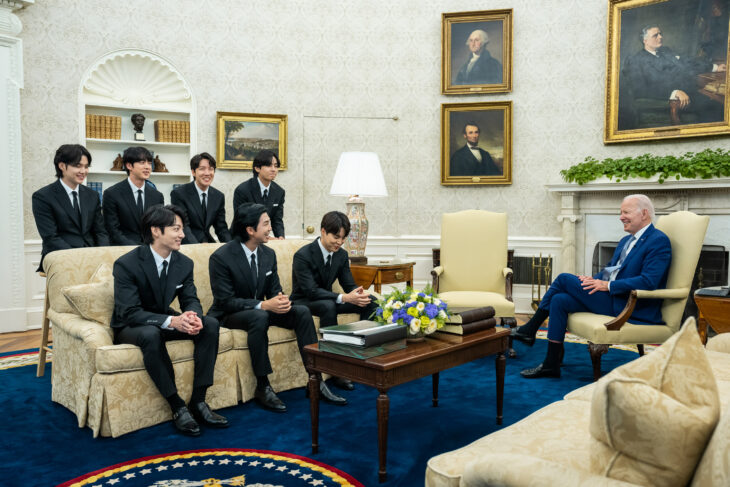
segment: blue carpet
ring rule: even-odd
[[[51,400],[50,363],[43,378],[35,378],[36,366],[26,366],[0,371],[0,389],[3,393],[2,422],[0,428],[0,484],[38,486],[55,485],[105,467],[147,456],[179,451],[215,448],[240,448],[278,451],[304,456],[346,472],[367,486],[422,486],[427,460],[434,455],[460,447],[496,430],[514,423],[540,408],[563,397],[567,392],[592,382],[592,369],[586,345],[567,343],[561,379],[526,380],[519,376],[520,370],[537,365],[545,357],[547,342],[539,339],[532,349],[516,342],[517,359],[507,359],[503,426],[496,426],[494,357],[480,360],[440,373],[439,408],[431,407],[431,377],[398,386],[391,390],[388,441],[387,483],[377,484],[377,433],[375,403],[377,391],[358,384],[353,392],[343,392],[350,404],[340,408],[322,402],[320,410],[320,452],[312,455],[309,405],[302,388],[280,393],[290,412],[281,415],[265,411],[252,402],[218,411],[228,417],[233,426],[225,430],[204,430],[199,438],[181,437],[169,422],[116,438],[93,438],[90,428],[78,429],[75,415]],[[603,357],[603,373],[638,357],[636,353],[612,349]]]

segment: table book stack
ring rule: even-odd
[[[322,339],[318,342],[320,350],[361,359],[365,359],[404,349],[406,345],[406,327],[398,324],[390,324],[382,325],[373,321],[362,320],[352,323],[321,328]]]
[[[493,328],[496,326],[495,310],[492,306],[467,309],[457,309],[451,310],[449,318],[445,324],[439,331],[459,335],[465,335]]]

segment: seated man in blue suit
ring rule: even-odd
[[[546,318],[550,317],[548,328],[548,353],[543,363],[534,368],[523,370],[520,375],[527,378],[560,377],[560,364],[569,313],[588,312],[616,317],[625,308],[631,290],[652,290],[665,287],[671,258],[671,244],[667,236],[653,226],[654,208],[649,198],[644,195],[630,195],[625,197],[621,205],[620,219],[628,235],[620,241],[610,262],[602,271],[593,276],[579,276],[563,273],[558,276],[543,297],[535,314],[525,325],[512,330],[512,337],[530,346],[534,344],[536,333]],[[661,312],[662,300],[658,299],[639,300],[628,322],[639,324],[663,324]]]

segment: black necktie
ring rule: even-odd
[[[144,210],[144,206],[142,196],[143,192],[140,188],[138,191],[137,189],[137,206],[140,217],[143,215]]]
[[[203,222],[204,226],[207,221],[207,207],[206,198],[207,194],[206,193],[202,193],[202,206]]]
[[[167,274],[168,262],[165,260],[163,260],[162,265],[162,270],[159,277],[160,279],[160,283],[161,293],[164,300],[164,296],[167,282]]]
[[[331,269],[331,254],[328,254],[325,265],[325,272],[327,276],[329,276]]]
[[[251,271],[253,279],[253,283],[254,291],[256,291],[258,282],[258,273],[256,261],[256,255],[252,252],[250,263]]]
[[[265,204],[268,200],[268,189],[264,189],[263,196],[262,198]]]
[[[81,216],[77,193],[76,191],[72,191],[73,203],[73,207],[75,211],[77,219],[78,219],[78,223],[81,224]]]

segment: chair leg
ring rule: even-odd
[[[505,327],[509,327],[511,329],[517,327],[517,320],[513,317],[501,317],[501,326]],[[508,347],[509,346],[508,354],[509,358],[515,358],[517,355],[513,347],[513,340],[510,335]]]
[[[639,355],[639,356],[643,356],[645,351],[644,350],[644,345],[642,344],[637,344],[637,348]]]
[[[609,345],[605,344],[595,344],[589,341],[588,348],[590,353],[593,369],[594,381],[598,381],[601,376],[601,356],[608,351]]]
[[[41,341],[39,349],[39,355],[37,369],[37,377],[43,377],[45,372],[46,358],[46,353],[52,349],[48,345],[49,339],[50,322],[48,318],[49,303],[48,294],[48,288],[47,285],[44,298],[44,308],[42,320],[42,330]]]

